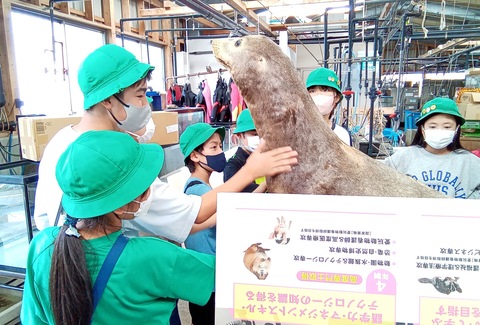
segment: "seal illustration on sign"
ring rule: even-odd
[[[286,245],[291,240],[288,236],[288,232],[291,226],[292,222],[291,220],[287,222],[287,221],[283,215],[279,218],[277,217],[278,224],[275,226],[273,232],[270,234],[269,239],[275,239],[275,240],[277,244]]]
[[[259,280],[265,280],[269,273],[271,262],[271,258],[267,256],[266,251],[269,251],[271,249],[263,248],[261,243],[254,243],[247,248],[244,252],[244,259],[243,259],[245,267],[251,272],[256,275]]]
[[[458,283],[459,277],[443,277],[445,278],[437,277],[433,277],[432,279],[428,278],[420,278],[417,280],[421,283],[431,283],[438,292],[449,295],[452,292],[457,292],[462,293],[462,290]]]

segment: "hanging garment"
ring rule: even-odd
[[[183,86],[179,85],[175,85],[171,88],[173,88],[173,95],[174,93],[173,100],[173,104],[177,105],[179,107],[183,107],[184,105],[184,101],[183,103],[182,98]]]
[[[186,83],[184,86],[182,94],[182,100],[184,104],[185,107],[194,107],[196,106],[197,96],[191,89],[191,87],[190,83]]]
[[[232,121],[236,121],[238,117],[242,111],[245,107],[245,103],[242,96],[241,95],[239,90],[232,78],[231,77],[229,82],[230,94],[230,108],[232,119]]]
[[[227,95],[228,90],[228,86],[224,80],[221,76],[219,76],[214,93],[213,98],[213,104],[212,111],[210,116],[211,122],[226,122],[231,121],[231,116],[229,106],[229,102],[230,102],[228,94]]]
[[[209,87],[208,82],[207,83],[205,79],[203,82],[203,96],[205,100],[206,108],[206,116],[205,114],[206,119],[206,123],[210,123],[211,121],[210,117],[211,115],[212,109],[213,103],[212,105],[212,100],[211,91]]]
[[[204,82],[202,81],[201,81],[198,86],[199,91],[197,96],[196,103],[196,107],[199,107],[203,109],[204,113],[204,122],[207,122],[207,111],[205,98],[203,95],[204,86]]]
[[[181,107],[184,105],[184,101],[182,101],[182,96],[183,86],[178,85],[174,83],[167,91],[166,100],[167,98],[167,105],[172,104],[170,105],[175,105],[179,107]]]
[[[224,122],[231,122],[232,120],[231,115],[230,104],[231,98],[229,88],[227,83],[223,79],[223,86],[224,90],[223,92],[222,103],[219,114],[219,121]]]
[[[173,101],[173,97],[172,93],[171,88],[168,88],[166,94],[166,105],[172,105]]]

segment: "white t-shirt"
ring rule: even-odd
[[[391,156],[385,159],[384,163],[400,172],[405,174],[450,197],[459,198],[480,199],[480,158],[466,150],[458,150],[442,155],[436,155],[419,146],[413,145],[396,152]]]
[[[346,144],[350,146],[351,146],[351,138],[349,133],[346,129],[339,125],[335,125],[335,127],[333,130],[336,135]]]
[[[147,215],[132,220],[132,224],[137,224],[141,226],[141,230],[161,236],[180,243],[184,241],[188,235],[197,217],[201,204],[201,196],[186,195],[180,191],[176,190],[167,184],[161,181],[157,178],[152,185],[153,199]],[[53,225],[55,220],[62,196],[62,192],[56,180],[55,171],[58,160],[61,155],[72,142],[81,134],[72,129],[72,125],[69,125],[58,132],[48,144],[45,150],[39,166],[37,187],[36,192],[34,217],[37,228],[41,230],[48,226]],[[58,224],[63,224],[63,220],[60,220]]]

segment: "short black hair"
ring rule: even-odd
[[[193,173],[195,170],[196,169],[195,162],[191,161],[190,156],[190,154],[185,160],[185,166],[189,169],[190,173]],[[201,144],[201,145],[195,148],[192,152],[195,151],[199,152],[203,151],[203,145],[205,144]]]

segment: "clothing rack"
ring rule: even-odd
[[[210,71],[202,72],[190,74],[181,75],[177,76],[166,77],[165,80],[167,81],[173,79],[183,78],[198,77],[201,75],[205,75],[217,73],[220,73],[228,71],[227,69],[218,69],[220,70],[216,70]]]

